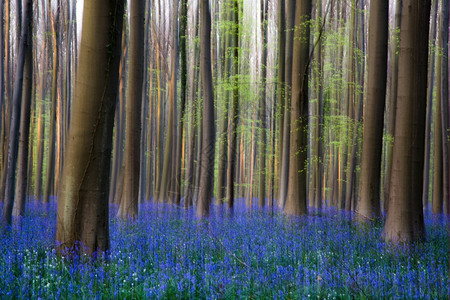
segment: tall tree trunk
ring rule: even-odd
[[[398,55],[400,44],[400,26],[402,11],[402,0],[396,0],[395,5],[395,16],[394,35],[392,39],[391,54],[391,58],[390,87],[389,106],[387,126],[387,132],[392,139],[395,137],[395,120],[397,108],[398,75],[399,61],[399,55]],[[389,199],[393,157],[393,151],[394,143],[390,140],[387,145],[386,156],[387,157],[383,195],[383,209],[387,211]]]
[[[139,189],[139,179],[141,163],[140,164],[141,130],[141,120],[138,116],[141,112],[143,93],[143,67],[142,58],[144,54],[145,9],[145,0],[133,0],[130,4],[130,53],[126,110],[126,131],[124,159],[124,183],[123,192],[118,213],[121,218],[125,219],[129,218],[134,219],[138,217]]]
[[[125,137],[125,128],[126,112],[125,108],[127,84],[127,79],[126,74],[128,54],[128,30],[123,30],[121,40],[121,45],[122,53],[119,68],[119,83],[117,91],[117,113],[115,119],[115,132],[113,149],[112,168],[112,173],[110,182],[109,195],[110,202],[119,205],[122,197],[123,185],[123,173],[124,169],[123,164],[123,153]],[[123,23],[123,28],[126,28],[128,23],[128,18],[124,18]],[[124,12],[127,12],[127,6],[125,2]]]
[[[54,16],[51,10],[51,5],[50,0],[48,2],[50,18],[52,30],[53,68],[52,72],[51,97],[50,118],[49,135],[48,139],[49,143],[48,149],[47,178],[43,202],[48,203],[52,194],[54,193],[56,161],[56,143],[57,109],[57,92],[59,61],[59,30],[60,0],[58,0],[56,15]]]
[[[433,187],[432,210],[433,214],[439,214],[443,213],[443,154],[442,152],[443,148],[443,144],[442,137],[443,139],[442,129],[441,102],[442,82],[441,78],[442,74],[442,56],[438,54],[437,58],[436,69],[437,75],[436,80],[437,82],[436,91],[434,125],[434,156],[433,163],[434,161],[433,174]],[[441,42],[442,36],[439,36],[439,44],[441,47]]]
[[[182,156],[183,140],[184,142],[183,134],[185,126],[186,110],[187,69],[187,42],[186,44],[187,36],[187,0],[181,0],[180,19],[180,28],[179,32],[180,48],[179,46],[181,64],[180,69],[180,114],[177,131],[177,138],[176,157],[175,161],[176,165],[175,184],[175,204],[179,206],[181,202],[181,191],[182,173],[183,163]]]
[[[173,159],[173,155],[176,151],[175,146],[176,148],[175,139],[175,116],[177,93],[177,80],[178,58],[178,20],[177,16],[178,8],[178,0],[174,0],[173,5],[174,13],[172,21],[172,34],[173,38],[172,43],[170,77],[168,81],[168,102],[168,114],[166,140],[164,147],[164,154],[160,187],[158,201],[163,202],[169,201],[169,203],[173,203],[173,195],[171,195],[169,186],[173,177],[172,167],[175,162]]]
[[[224,28],[223,33],[224,36],[223,41],[223,50],[222,57],[224,66],[221,75],[221,79],[226,88],[222,88],[222,93],[224,93],[221,101],[225,102],[218,107],[222,108],[221,112],[219,130],[219,135],[218,140],[219,144],[218,163],[217,197],[217,204],[222,204],[226,194],[227,165],[228,159],[228,133],[227,135],[229,121],[228,117],[229,113],[229,99],[230,95],[228,86],[230,83],[230,67],[233,63],[231,54],[228,52],[232,51],[230,42],[231,38],[230,30]],[[226,22],[233,22],[233,13],[232,4],[230,0],[223,2],[223,13]]]
[[[227,178],[226,182],[227,186],[226,195],[228,208],[233,208],[234,204],[234,199],[236,194],[235,190],[237,157],[238,153],[237,138],[237,133],[239,113],[239,84],[238,80],[239,62],[239,38],[240,34],[239,13],[240,9],[238,0],[234,0],[233,4],[234,18],[234,24],[232,40],[233,53],[232,66],[232,70],[230,76],[232,76],[232,96],[230,108],[230,115],[228,137],[229,137],[228,146]]]
[[[29,7],[24,7],[29,15],[25,15],[24,18],[25,22],[23,26],[28,26],[26,34],[22,37],[28,39],[24,42],[27,43],[23,78],[23,86],[22,105],[20,115],[19,142],[18,149],[17,176],[17,182],[14,203],[14,209],[13,213],[14,217],[23,216],[25,211],[25,203],[27,188],[27,186],[31,180],[28,176],[29,141],[31,107],[33,84],[33,50],[32,25],[33,13],[32,3],[25,3]]]
[[[278,67],[277,90],[277,109],[279,117],[278,122],[279,133],[278,138],[277,151],[278,162],[281,161],[283,145],[284,127],[285,98],[285,60],[286,51],[285,49],[286,43],[285,4],[285,0],[279,0],[277,4],[277,12],[278,26],[277,30],[278,34]],[[280,194],[280,189],[279,174],[281,174],[281,163],[278,163],[277,170],[276,183],[274,183],[276,187],[276,194],[278,198]],[[280,205],[281,203],[279,200],[278,202]]]
[[[200,7],[200,68],[203,86],[203,135],[200,166],[201,164],[200,184],[199,189],[199,196],[197,204],[197,217],[209,216],[209,206],[211,201],[213,184],[214,171],[215,137],[214,103],[214,96],[212,80],[211,57],[211,17],[208,0],[200,0]]]
[[[2,116],[1,112],[5,103],[6,94],[5,91],[5,59],[4,61],[5,55],[5,37],[8,35],[5,31],[4,16],[5,6],[5,2],[7,1],[3,1],[0,5],[0,127],[3,122]],[[2,167],[1,163],[0,162],[0,167]]]
[[[2,135],[1,137],[2,151],[1,155],[2,159],[1,163],[2,171],[1,169],[0,190],[0,202],[4,202],[5,191],[7,178],[7,174],[9,135],[10,130],[11,114],[11,104],[12,100],[11,91],[12,81],[11,83],[10,68],[10,44],[9,40],[10,22],[10,0],[4,0],[5,8],[5,24],[4,49],[5,53],[4,62],[4,69],[5,91],[5,102],[2,108],[2,125],[1,129]]]
[[[442,1],[441,33],[442,35],[442,51],[444,55],[442,56],[441,93],[441,108],[442,110],[441,115],[442,127],[443,165],[443,210],[444,214],[449,214],[450,184],[450,178],[449,174],[450,170],[450,142],[449,144],[450,126],[449,122],[450,114],[450,105],[449,86],[450,82],[449,69],[449,24],[450,6],[449,1]]]
[[[260,129],[261,137],[259,145],[260,164],[259,177],[259,191],[258,195],[259,199],[259,207],[265,207],[266,189],[266,174],[268,173],[266,169],[266,98],[267,86],[266,79],[268,63],[268,53],[267,49],[268,31],[268,1],[261,0],[261,16],[260,16],[262,27],[261,29],[262,33],[263,44],[262,69],[261,81],[263,86],[260,101],[261,101],[260,110],[260,115],[261,127]]]
[[[109,227],[108,186],[110,174],[110,162],[112,146],[112,133],[117,96],[116,95],[119,75],[120,45],[124,8],[123,1],[105,1],[88,1],[84,3],[83,30],[78,69],[69,135],[66,151],[61,182],[59,189],[57,227],[56,238],[58,248],[76,251],[84,251],[92,255],[95,251],[102,252],[109,249]],[[82,246],[79,250],[74,248],[76,240],[80,242]]]
[[[429,201],[430,192],[429,188],[432,168],[430,168],[431,162],[431,144],[433,112],[433,100],[435,76],[435,64],[436,62],[435,57],[436,57],[434,49],[436,46],[436,28],[438,8],[438,1],[433,1],[431,9],[430,32],[430,44],[434,46],[429,48],[429,61],[430,69],[428,73],[427,86],[429,87],[427,93],[427,98],[425,140],[424,169],[424,173],[423,194],[422,198],[424,210],[427,206]]]
[[[188,151],[187,149],[188,155],[186,163],[186,181],[184,195],[184,199],[183,206],[186,208],[193,206],[193,200],[195,192],[194,183],[194,178],[196,174],[195,169],[194,162],[196,155],[196,150],[195,146],[196,142],[196,133],[198,127],[196,125],[196,117],[198,113],[197,109],[197,105],[195,100],[197,91],[197,84],[199,71],[197,67],[198,62],[196,52],[197,54],[196,48],[197,50],[196,44],[193,44],[193,49],[191,57],[190,70],[190,81],[189,85],[190,89],[189,101],[190,121],[189,128]],[[194,36],[198,36],[198,26],[195,26],[195,32]],[[198,19],[199,18],[195,17],[194,24],[198,25]]]
[[[295,15],[295,27],[293,47],[292,88],[291,113],[291,132],[289,158],[289,171],[288,188],[286,200],[286,204],[284,208],[285,213],[289,215],[298,215],[307,213],[307,151],[308,121],[308,78],[309,68],[310,24],[312,1],[306,0],[296,4]]]
[[[44,135],[45,131],[44,122],[45,106],[41,100],[36,103],[39,108],[37,120],[37,148],[36,169],[35,176],[36,178],[35,183],[34,196],[36,200],[40,200],[42,196],[42,185],[43,169],[44,147]],[[41,87],[41,99],[43,99],[45,94],[45,85],[46,59],[46,55],[42,55],[44,56],[44,63],[42,64]]]
[[[380,206],[380,189],[381,167],[382,142],[383,134],[383,120],[386,91],[387,59],[388,25],[388,13],[389,9],[387,1],[372,1],[370,4],[369,35],[368,40],[369,45],[368,60],[368,81],[367,96],[364,113],[363,142],[362,160],[361,165],[360,197],[357,208],[358,215],[364,218],[380,217],[381,213]]]
[[[32,19],[32,0],[27,0],[23,13],[23,29],[20,36],[18,59],[17,63],[13,97],[12,102],[12,109],[8,148],[6,183],[1,223],[2,227],[10,226],[12,222],[12,213],[15,196],[15,177],[18,151],[20,118],[22,103],[22,96],[26,55],[28,51],[29,43],[29,38]]]
[[[427,0],[416,1],[408,0],[403,0],[400,31],[399,63],[397,105],[391,183],[388,212],[384,230],[385,239],[394,243],[415,241],[422,239],[425,233],[422,205],[424,137],[425,131],[426,82],[428,54],[428,44],[422,41],[428,41],[429,19],[431,1]]]
[[[324,73],[323,66],[323,59],[324,55],[323,50],[323,43],[322,34],[324,29],[322,24],[325,24],[323,18],[327,17],[322,12],[322,1],[317,2],[316,24],[316,28],[318,36],[317,47],[315,50],[315,58],[316,62],[314,70],[314,76],[315,92],[317,101],[314,106],[315,110],[314,112],[315,116],[314,123],[314,139],[313,143],[314,147],[313,156],[313,178],[315,183],[312,187],[313,194],[311,199],[313,206],[317,209],[322,209],[322,186],[323,164],[323,89]]]
[[[285,84],[284,94],[285,98],[284,102],[283,125],[283,130],[281,157],[280,183],[279,192],[280,190],[279,200],[280,207],[284,207],[287,196],[288,184],[290,152],[290,138],[291,108],[291,90],[293,78],[293,41],[294,25],[296,0],[286,0],[286,32],[285,55],[285,78],[284,76]]]

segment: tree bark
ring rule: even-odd
[[[282,152],[283,147],[284,127],[285,98],[285,60],[286,51],[285,49],[286,43],[285,4],[285,0],[279,0],[277,4],[277,10],[278,26],[277,30],[278,34],[278,67],[277,90],[277,109],[279,117],[278,122],[279,132],[277,148],[277,153],[278,161],[281,162]],[[278,199],[280,192],[280,185],[279,176],[276,176],[276,183],[274,182],[276,189],[276,194]],[[281,175],[281,168],[282,164],[278,162],[277,170],[277,175]],[[277,202],[281,205],[280,201]]]
[[[19,142],[18,149],[17,178],[13,216],[16,217],[23,216],[25,211],[25,204],[27,188],[30,178],[28,178],[29,139],[30,127],[31,106],[33,85],[33,58],[32,17],[32,4],[25,3],[30,7],[25,7],[30,15],[26,16],[30,20],[26,20],[23,26],[28,26],[25,43],[27,43],[24,70],[22,104],[20,115]]]
[[[56,240],[58,249],[92,254],[109,250],[109,229],[108,186],[110,174],[110,164],[112,145],[112,133],[117,96],[116,96],[119,74],[118,70],[120,57],[120,38],[122,29],[124,2],[119,0],[113,1],[88,1],[84,3],[83,24],[83,29],[75,91],[69,135],[59,192]]]
[[[426,82],[428,54],[428,44],[422,41],[428,41],[430,8],[431,1],[427,0],[416,1],[408,0],[403,0],[400,32],[397,108],[395,122],[395,134],[393,154],[393,161],[387,218],[384,229],[385,240],[396,243],[416,241],[422,239],[425,233],[422,205],[423,171],[424,138],[425,130]]]
[[[268,1],[261,0],[261,27],[263,43],[262,70],[261,81],[263,86],[260,101],[261,101],[260,108],[260,122],[261,120],[260,130],[261,136],[259,146],[260,163],[259,178],[259,191],[258,195],[259,199],[259,207],[265,207],[266,191],[266,174],[268,173],[266,169],[266,100],[266,96],[267,86],[266,79],[268,63],[268,53],[267,49],[268,31]]]
[[[297,3],[295,11],[295,25],[293,50],[291,117],[290,147],[289,156],[289,172],[288,187],[285,207],[284,212],[289,215],[299,215],[307,213],[307,147],[308,125],[308,86],[310,33],[310,24],[312,1],[308,0]]]
[[[226,195],[227,201],[227,205],[230,210],[234,205],[234,199],[236,194],[235,190],[237,157],[239,152],[237,147],[237,132],[239,116],[239,84],[238,80],[239,62],[239,37],[240,33],[239,14],[239,0],[234,0],[233,4],[234,18],[234,24],[232,40],[233,53],[231,77],[232,87],[232,96],[230,108],[230,115],[228,137],[229,135],[228,147],[227,178],[226,182],[227,186]]]
[[[365,218],[381,217],[380,201],[381,156],[382,152],[383,124],[383,120],[386,91],[387,59],[388,25],[388,5],[387,1],[372,1],[370,4],[369,35],[368,40],[369,45],[368,60],[368,81],[367,96],[364,113],[363,142],[363,146],[361,167],[360,198],[358,202],[357,209],[358,216]]]
[[[180,114],[177,131],[177,138],[176,157],[175,161],[176,165],[175,184],[175,204],[179,206],[181,202],[181,191],[182,173],[183,163],[182,156],[183,140],[184,142],[183,134],[186,122],[185,121],[186,116],[187,80],[187,42],[186,44],[187,36],[187,0],[181,0],[180,19],[180,28],[179,33],[180,47],[179,45],[180,59]]]
[[[215,137],[214,102],[214,97],[212,80],[211,57],[211,17],[208,0],[200,0],[200,68],[203,86],[203,133],[200,164],[201,168],[199,192],[199,197],[197,205],[197,217],[209,216],[209,206],[211,202],[212,194],[214,171]]]
[[[60,0],[58,0],[57,10],[55,16],[52,14],[50,0],[48,0],[49,12],[52,30],[52,40],[53,58],[51,92],[50,122],[48,139],[49,143],[48,149],[47,178],[43,202],[45,203],[49,203],[51,194],[54,194],[54,190],[56,169],[56,144],[57,100],[59,59],[59,30],[58,26],[59,22],[59,16]]]
[[[4,228],[11,225],[12,221],[12,213],[15,196],[14,192],[16,180],[15,176],[18,152],[20,118],[22,103],[22,96],[26,56],[29,45],[29,36],[31,33],[30,29],[32,20],[32,0],[27,0],[23,12],[23,22],[22,27],[23,29],[19,41],[19,49],[12,103],[12,109],[10,130],[9,137],[7,165],[6,183],[1,224]]]
[[[139,191],[139,181],[141,162],[140,164],[141,130],[141,121],[140,116],[142,104],[143,92],[143,72],[144,70],[142,60],[144,56],[144,41],[145,19],[145,0],[133,0],[130,4],[130,54],[128,76],[128,84],[126,106],[126,131],[124,159],[124,188],[118,213],[118,216],[124,219],[136,219],[138,215]]]
[[[450,112],[450,105],[449,86],[450,82],[449,69],[449,24],[450,6],[449,1],[442,1],[441,33],[442,35],[442,51],[444,54],[442,57],[441,94],[441,105],[442,113],[441,111],[442,132],[443,150],[442,148],[443,156],[443,213],[449,215],[450,187],[450,178],[449,174],[450,168],[450,144],[449,140],[450,130],[449,118]]]
[[[395,16],[394,35],[392,41],[392,45],[390,50],[392,55],[391,60],[390,85],[389,106],[387,126],[387,133],[393,139],[395,135],[395,119],[397,108],[397,101],[399,57],[398,53],[399,49],[400,31],[400,26],[402,10],[402,0],[396,0],[395,5]],[[387,158],[385,176],[384,182],[383,205],[384,210],[387,210],[388,206],[390,190],[390,181],[392,172],[393,150],[393,142],[389,141],[387,145],[386,156]]]

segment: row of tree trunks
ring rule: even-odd
[[[31,34],[32,14],[32,0],[27,0],[23,13],[23,30],[20,34],[19,43],[19,50],[17,63],[13,97],[12,102],[11,123],[9,137],[7,163],[5,194],[3,195],[4,199],[4,204],[2,214],[1,223],[3,227],[10,226],[12,222],[12,214],[15,196],[16,171],[16,167],[18,156],[19,140],[19,136],[21,112],[23,104],[22,101],[22,93],[24,89],[24,77],[31,74],[25,74],[25,66],[28,52],[28,47],[30,47]],[[31,82],[26,86],[31,90]],[[31,56],[27,59],[31,60]],[[28,93],[24,96],[28,97]],[[25,146],[23,142],[21,146]],[[27,71],[31,71],[29,68]]]

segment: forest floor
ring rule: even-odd
[[[41,204],[29,203],[25,218],[8,233],[0,233],[0,299],[17,298],[113,299],[200,298],[226,299],[245,298],[277,298],[284,299],[321,298],[447,298],[449,294],[449,220],[444,217],[425,214],[427,242],[397,248],[382,241],[382,222],[361,226],[353,220],[353,216],[329,209],[321,213],[311,211],[308,216],[288,219],[277,210],[273,213],[255,208],[251,212],[240,203],[231,215],[225,208],[213,206],[210,219],[198,221],[193,210],[185,210],[166,205],[144,204],[140,207],[140,218],[133,222],[124,222],[114,217],[116,208],[111,208],[111,248],[109,259],[93,261],[84,256],[67,259],[57,256],[54,249],[56,221],[56,204],[51,204],[46,210]]]

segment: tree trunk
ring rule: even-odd
[[[266,167],[266,96],[267,86],[266,79],[268,63],[268,53],[267,49],[268,31],[268,1],[261,0],[261,19],[262,29],[261,27],[263,43],[262,70],[261,81],[263,86],[261,95],[260,116],[261,126],[260,130],[261,136],[259,146],[260,163],[259,178],[259,191],[258,195],[259,199],[259,207],[265,207],[266,189],[266,176],[267,172]]]
[[[231,77],[232,75],[232,98],[230,108],[230,115],[228,137],[229,137],[228,146],[227,178],[226,182],[227,186],[226,195],[228,208],[233,208],[234,204],[234,199],[236,194],[235,189],[237,157],[238,153],[237,138],[237,133],[239,113],[239,84],[238,80],[239,62],[239,37],[240,33],[239,14],[239,0],[234,0],[233,4],[234,18],[234,27],[232,39],[233,55]]]
[[[1,224],[4,228],[11,225],[12,221],[12,213],[14,201],[15,183],[15,175],[18,151],[20,118],[22,103],[22,96],[26,55],[28,51],[29,43],[29,38],[32,19],[32,0],[27,0],[25,4],[23,20],[24,23],[22,24],[23,30],[20,37],[18,59],[17,63],[13,97],[12,102],[12,110],[8,149],[7,168],[6,182],[4,199],[4,203],[1,221]]]
[[[123,192],[118,213],[118,216],[124,219],[130,218],[135,220],[138,215],[139,178],[141,165],[140,161],[141,133],[141,120],[139,116],[141,112],[143,93],[143,73],[144,69],[142,61],[144,54],[145,7],[145,0],[133,0],[130,4],[130,55],[128,75],[128,84],[126,106],[126,131],[124,159],[124,183]]]
[[[59,61],[59,30],[58,26],[59,22],[59,15],[60,0],[58,2],[56,17],[52,14],[50,0],[48,0],[49,12],[52,29],[53,68],[52,73],[51,96],[50,118],[49,135],[48,139],[49,143],[48,148],[47,178],[43,202],[47,204],[50,200],[50,196],[54,193],[56,161],[56,143],[57,109],[57,92]]]
[[[387,133],[393,139],[395,135],[395,120],[397,108],[397,101],[399,57],[398,53],[399,49],[400,31],[400,25],[402,10],[402,0],[396,0],[395,5],[395,16],[394,35],[392,39],[392,45],[390,50],[392,55],[391,60],[390,85],[389,108],[387,126]],[[393,142],[389,141],[387,145],[386,156],[387,158],[384,184],[383,205],[384,210],[387,210],[389,199],[393,157]]]
[[[283,145],[284,129],[285,96],[285,58],[286,52],[285,48],[286,44],[285,5],[285,0],[279,0],[277,6],[278,30],[278,67],[277,90],[277,109],[279,117],[278,122],[279,132],[277,148],[277,152],[278,162],[280,162],[281,161]],[[276,195],[280,195],[280,182],[278,178],[281,173],[281,168],[282,164],[278,163],[277,169],[276,183],[274,182],[276,189]],[[278,202],[280,205],[281,203],[279,200]]]
[[[182,173],[183,163],[182,156],[183,140],[184,142],[183,134],[185,126],[186,110],[187,69],[187,49],[186,45],[187,35],[187,0],[181,0],[180,19],[180,28],[179,32],[180,48],[180,57],[181,61],[180,72],[180,114],[177,131],[177,138],[176,157],[175,161],[176,165],[175,184],[175,203],[178,207],[181,202],[181,191]]]
[[[307,151],[308,121],[308,87],[310,31],[310,23],[312,0],[306,0],[296,4],[295,15],[295,27],[293,47],[292,88],[291,113],[291,124],[289,160],[289,171],[288,188],[284,212],[289,215],[299,215],[307,213]]]
[[[403,0],[400,31],[397,107],[395,122],[395,134],[393,154],[393,161],[389,199],[389,207],[384,232],[385,239],[395,243],[416,241],[422,239],[425,233],[422,205],[424,137],[425,131],[426,82],[428,54],[428,44],[422,41],[428,41],[430,7],[431,1],[427,0],[416,1],[408,0]]]
[[[441,112],[443,128],[442,127],[443,165],[443,210],[444,214],[449,214],[449,203],[450,195],[449,197],[450,179],[449,175],[450,167],[450,145],[449,141],[450,127],[449,120],[450,110],[449,83],[450,79],[449,72],[449,58],[448,60],[449,52],[449,19],[450,15],[449,8],[450,6],[449,1],[442,1],[441,29],[440,31],[442,35],[442,44],[441,48],[444,54],[442,57],[442,72],[441,79],[442,81],[441,86],[442,90],[441,101],[442,101],[441,106],[442,112]]]
[[[433,187],[432,210],[433,214],[439,214],[443,213],[443,170],[443,156],[442,149],[443,151],[442,130],[441,101],[442,83],[441,79],[442,73],[442,62],[441,55],[437,55],[437,67],[436,69],[437,75],[436,82],[437,80],[436,93],[435,105],[434,128],[434,156],[433,163],[434,161],[433,174]],[[439,45],[442,38],[440,35],[439,40]]]
[[[283,130],[281,157],[280,184],[279,191],[280,191],[279,202],[281,207],[284,207],[286,201],[288,186],[290,151],[290,138],[291,106],[291,90],[293,78],[292,79],[293,71],[293,38],[296,0],[286,0],[286,32],[285,55],[285,85],[284,94],[285,98],[284,102],[283,125]]]
[[[17,180],[14,204],[14,209],[13,213],[14,217],[23,216],[25,211],[25,203],[27,191],[27,185],[29,184],[28,171],[29,145],[30,123],[31,107],[33,84],[33,61],[32,14],[32,4],[26,3],[30,7],[25,7],[31,15],[23,16],[30,19],[22,26],[28,26],[25,43],[27,43],[24,70],[22,104],[20,116],[19,143],[17,169]]]
[[[208,0],[200,0],[200,7],[200,68],[203,86],[203,135],[200,166],[201,164],[200,184],[199,189],[199,197],[197,205],[197,217],[209,216],[209,206],[211,201],[214,175],[215,134],[214,105],[214,97],[212,80],[211,57],[211,17]]]
[[[427,86],[429,87],[427,93],[427,98],[425,140],[424,169],[424,173],[423,194],[422,198],[424,210],[427,206],[429,201],[430,191],[429,187],[431,178],[430,174],[432,170],[430,167],[431,163],[431,144],[433,116],[433,102],[435,69],[436,57],[434,49],[436,46],[436,28],[438,8],[438,1],[433,1],[431,9],[430,32],[430,44],[434,45],[429,50],[429,61],[430,69],[428,73]]]
[[[108,186],[110,174],[110,163],[112,144],[112,133],[117,96],[116,96],[119,74],[118,70],[120,57],[120,38],[122,30],[123,14],[124,5],[123,1],[103,1],[84,2],[83,30],[78,69],[69,135],[59,192],[56,240],[59,250],[67,249],[92,254],[97,251],[102,252],[109,249],[109,227]],[[77,241],[81,242],[81,247],[76,249],[74,247]]]
[[[385,1],[371,1],[370,6],[369,33],[368,41],[369,45],[368,60],[368,81],[367,96],[364,113],[363,142],[363,146],[361,167],[360,198],[358,202],[357,211],[359,217],[366,218],[381,217],[380,201],[381,156],[382,152],[383,126],[383,120],[386,91],[387,59],[388,25],[388,3]]]

